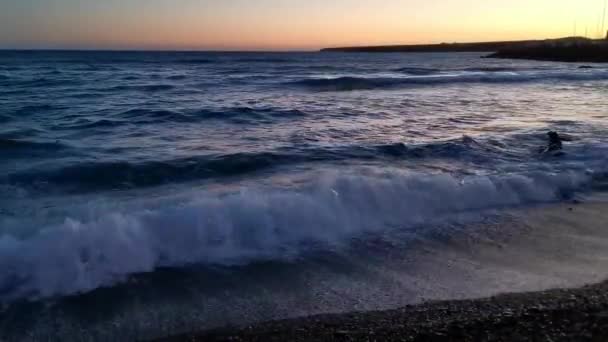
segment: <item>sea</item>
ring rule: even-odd
[[[7,340],[128,340],[158,337],[190,330],[323,313],[390,308],[430,297],[467,295],[453,278],[446,280],[415,260],[411,253],[433,253],[436,263],[455,261],[442,253],[445,242],[468,238],[489,239],[505,231],[480,232],[471,228],[485,222],[500,222],[503,210],[569,202],[605,186],[608,177],[608,65],[488,59],[481,53],[415,53],[407,54],[325,53],[0,51],[0,339]],[[555,131],[564,139],[562,151],[547,151],[548,132]]]

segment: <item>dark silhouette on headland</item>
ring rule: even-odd
[[[497,51],[508,47],[523,46],[541,42],[538,40],[525,40],[521,41],[507,41],[485,42],[459,43],[426,44],[418,45],[399,45],[377,46],[342,47],[321,49],[321,52],[376,52],[381,53],[402,52],[488,52]]]
[[[604,63],[608,62],[608,40],[596,40],[580,37],[569,37],[558,39],[513,41],[467,43],[453,43],[413,45],[369,46],[330,48],[321,50],[321,52],[355,52],[378,53],[402,53],[425,52],[486,52],[491,53],[487,58],[526,59],[548,61],[577,62]]]
[[[521,46],[514,46],[506,47],[487,57],[490,58],[522,59],[548,61],[575,62],[608,63],[608,40],[595,40],[578,37],[560,39],[552,40]]]

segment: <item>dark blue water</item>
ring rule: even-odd
[[[577,192],[590,191],[607,170],[608,67],[599,65],[583,70],[576,64],[481,59],[479,54],[181,53],[123,52],[3,52],[0,56],[0,300],[55,298],[123,284],[137,274],[193,267],[241,267],[262,262],[306,262],[307,258],[339,249],[356,240],[366,245],[366,236],[425,230],[424,226],[448,221],[455,214],[565,200]],[[561,155],[541,153],[549,129],[572,136]]]

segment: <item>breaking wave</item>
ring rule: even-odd
[[[396,229],[401,229],[460,212],[558,200],[588,183],[590,175],[567,172],[559,174],[547,173],[512,174],[458,178],[448,175],[429,175],[389,171],[378,174],[333,174],[321,177],[313,184],[303,188],[281,189],[247,188],[231,193],[200,192],[181,202],[132,210],[121,208],[92,210],[89,205],[86,216],[76,212],[55,225],[43,220],[41,229],[29,237],[0,236],[0,298],[5,301],[21,298],[36,298],[80,293],[123,282],[132,274],[151,272],[160,267],[180,267],[195,264],[222,265],[241,265],[264,260],[289,260],[319,249],[336,248],[362,235]]]
[[[327,78],[314,78],[304,79],[287,83],[289,85],[316,91],[342,91],[365,90],[398,88],[411,86],[464,83],[523,83],[545,81],[579,81],[608,80],[608,71],[601,71],[599,72],[581,72],[577,73],[567,72],[537,73],[523,73],[501,72],[489,73],[463,72],[438,74],[422,76],[398,77],[349,77]]]
[[[106,90],[110,92],[121,91],[132,91],[151,92],[149,93],[167,91],[171,90],[175,88],[175,86],[167,84],[151,84],[147,85],[124,85],[116,86]]]
[[[7,178],[9,183],[25,187],[40,183],[57,185],[75,189],[82,188],[90,191],[102,189],[141,187],[154,186],[171,182],[181,182],[214,177],[225,177],[244,174],[286,165],[306,163],[344,161],[348,160],[376,160],[437,158],[442,159],[461,159],[466,158],[471,161],[485,162],[509,156],[499,155],[502,150],[487,150],[478,145],[457,140],[428,144],[408,146],[401,143],[377,145],[361,145],[321,148],[295,149],[283,152],[275,151],[252,153],[241,153],[221,155],[209,155],[161,161],[135,162],[118,161],[106,162],[86,162],[49,170],[27,170],[11,174]]]
[[[67,147],[61,143],[55,142],[37,142],[24,140],[12,139],[4,138],[0,137],[0,151],[8,152],[9,151],[17,151],[30,150],[28,151],[37,150],[44,150],[49,151],[62,149]]]
[[[411,75],[428,75],[435,74],[441,72],[441,69],[428,68],[412,67],[406,67],[402,68],[399,68],[394,70],[394,71],[403,73]]]
[[[305,117],[309,114],[296,109],[286,109],[267,107],[260,108],[248,107],[225,107],[227,108],[209,109],[205,108],[197,110],[179,111],[156,109],[135,108],[119,113],[113,116],[123,121],[117,121],[117,124],[151,124],[169,122],[197,122],[209,120],[229,121],[236,122],[263,120],[270,120]]]

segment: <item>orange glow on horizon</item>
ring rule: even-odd
[[[601,28],[601,12],[604,0],[500,0],[428,0],[422,4],[412,0],[336,0],[331,2],[316,0],[303,1],[267,0],[248,1],[240,0],[226,0],[221,2],[210,0],[146,0],[133,0],[126,4],[117,0],[109,0],[101,3],[71,0],[54,0],[44,4],[14,9],[12,15],[0,16],[0,47],[12,46],[84,48],[258,50],[312,50],[324,47],[340,46],[509,40],[564,37],[575,34],[596,37],[605,36],[605,30]]]

